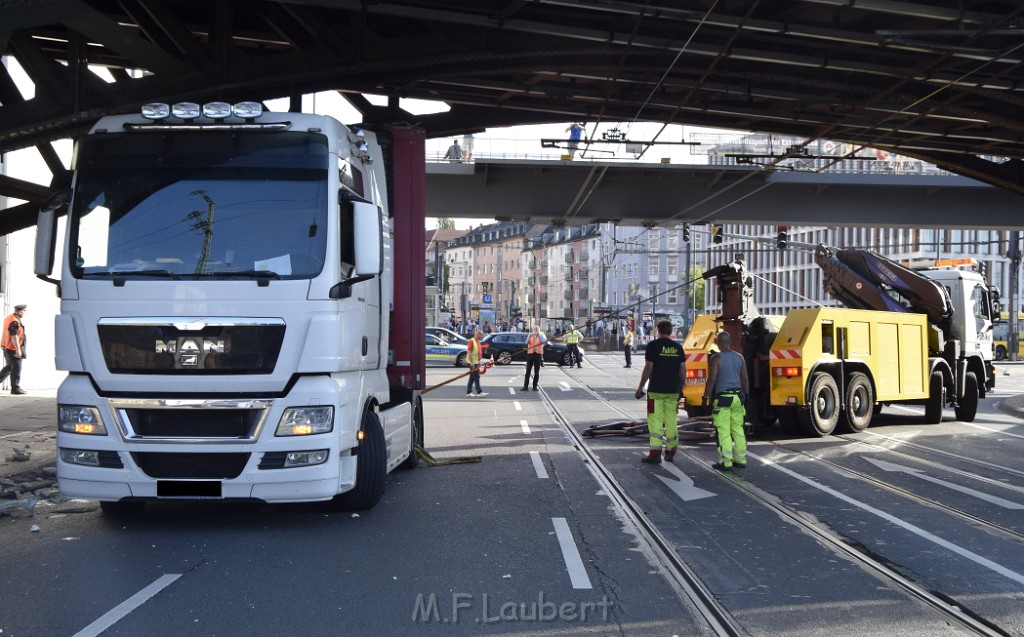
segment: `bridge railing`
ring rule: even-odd
[[[766,164],[789,148],[802,144],[804,140],[764,135],[747,135],[740,137],[734,135],[694,134],[690,140],[700,142],[699,146],[654,146],[639,160],[649,163],[712,165],[747,165]],[[813,171],[836,174],[951,175],[933,164],[913,158],[865,148],[854,151],[855,146],[816,139],[804,150],[804,155],[785,159],[778,164],[777,169],[800,171]],[[455,163],[472,163],[479,159],[531,161],[564,161],[571,152],[565,147],[543,148],[540,138],[508,137],[465,137],[459,137],[463,158]],[[632,163],[638,162],[636,149],[626,145],[588,144],[584,141],[572,156],[573,162],[599,162]],[[444,157],[453,141],[452,137],[427,139],[426,158],[427,163],[450,163]]]

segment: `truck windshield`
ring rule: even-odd
[[[326,136],[306,132],[220,131],[165,131],[89,135],[78,142],[74,202],[69,219],[70,270],[76,278],[108,279],[113,276],[216,280],[242,277],[295,279],[312,278],[323,269],[326,248],[329,155]]]

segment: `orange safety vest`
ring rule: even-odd
[[[479,344],[475,338],[472,338],[467,344],[467,364],[472,365],[478,365],[480,362],[480,348]]]
[[[531,334],[528,338],[527,347],[528,354],[543,354],[543,342],[539,335]]]
[[[6,319],[3,326],[3,333],[0,339],[0,346],[9,350],[17,351],[19,344],[24,346],[25,338],[25,334],[23,325],[15,315],[11,314]],[[13,322],[18,322],[17,339],[17,345],[10,332],[10,327]]]

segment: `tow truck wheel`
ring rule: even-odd
[[[819,373],[814,377],[810,393],[810,408],[800,410],[801,423],[805,433],[809,435],[823,437],[831,434],[837,425],[839,418],[839,394],[838,387],[832,376],[826,373]]]
[[[873,388],[867,376],[859,371],[850,375],[846,390],[844,405],[845,410],[841,415],[838,425],[844,432],[860,432],[868,427],[873,416],[874,402],[874,395]]]
[[[924,420],[926,424],[937,424],[941,422],[943,409],[946,403],[944,382],[942,373],[939,371],[933,371],[930,377],[929,392],[929,398],[925,405],[925,409]]]
[[[422,402],[418,397],[414,409],[411,437],[410,456],[399,466],[404,469],[412,469],[418,466],[420,459],[416,451],[417,446],[423,447],[424,441],[424,423],[422,407]]]
[[[977,378],[974,372],[966,372],[965,379],[964,395],[960,399],[955,409],[955,413],[957,420],[964,422],[973,422],[976,416],[979,400],[979,387]]]
[[[369,509],[376,505],[383,495],[387,464],[386,443],[379,417],[372,411],[368,410],[363,414],[362,427],[365,436],[357,448],[358,459],[356,473],[356,483],[353,489],[334,498],[334,504],[341,510],[348,511]]]

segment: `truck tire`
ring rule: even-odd
[[[412,425],[410,452],[410,456],[399,466],[404,469],[414,469],[419,465],[420,459],[416,451],[417,446],[422,448],[424,443],[424,423],[422,406],[422,402],[418,397],[414,409]]]
[[[965,376],[965,381],[964,394],[960,399],[955,408],[955,414],[958,421],[965,422],[973,422],[976,416],[979,400],[979,387],[977,378],[974,372],[967,372]]]
[[[814,376],[810,392],[810,408],[799,409],[801,424],[805,434],[820,437],[830,435],[834,430],[838,422],[840,413],[840,397],[838,387],[834,378],[826,373],[819,373]]]
[[[386,473],[387,457],[385,436],[378,416],[372,411],[368,410],[363,414],[362,427],[364,437],[357,449],[358,459],[356,473],[356,483],[353,489],[334,497],[334,503],[337,508],[344,511],[366,510],[376,505],[383,495]]]
[[[933,371],[930,378],[929,389],[929,398],[925,405],[924,423],[929,424],[937,424],[941,422],[942,418],[942,413],[946,403],[943,376],[940,371]]]
[[[838,426],[842,431],[854,433],[862,431],[868,427],[873,416],[874,404],[874,390],[867,376],[859,371],[851,374],[847,383],[844,402],[844,410],[840,416]]]

